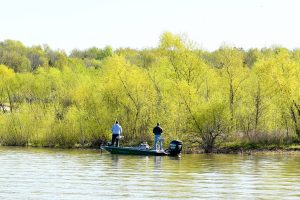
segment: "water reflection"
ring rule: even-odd
[[[161,167],[162,163],[162,158],[164,157],[160,156],[153,156],[154,164],[155,167]]]
[[[119,155],[113,154],[111,155],[112,165],[114,167],[119,167],[120,166],[119,163]]]
[[[101,154],[97,151],[90,151],[19,148],[0,148],[0,199],[121,199],[167,199],[171,198],[178,199],[200,199],[204,198],[217,199],[226,199],[230,198],[237,199],[251,198],[258,199],[286,199],[299,198],[300,182],[300,155],[294,155],[184,155],[180,158],[176,157],[140,156]]]

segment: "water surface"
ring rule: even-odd
[[[88,150],[62,150],[27,148],[10,148],[0,147],[0,199],[110,199],[197,199],[201,198],[220,199],[300,199],[300,155],[184,155],[180,158],[143,156],[115,155]]]

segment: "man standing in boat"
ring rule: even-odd
[[[155,126],[153,130],[154,136],[154,150],[156,150],[157,142],[162,138],[160,138],[163,131],[164,130],[160,127],[160,123],[157,123],[157,124],[156,128]],[[158,150],[162,150],[162,143],[160,140],[160,149]]]
[[[118,121],[116,121],[114,125],[112,127],[112,141],[111,145],[113,146],[115,141],[116,141],[116,147],[120,146],[119,145],[119,142],[120,136],[122,132],[122,127],[120,126]]]

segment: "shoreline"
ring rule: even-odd
[[[292,146],[288,147],[268,147],[256,148],[228,147],[224,147],[216,148],[210,153],[205,153],[203,149],[193,149],[183,150],[182,154],[233,154],[246,155],[267,154],[299,154],[300,156],[300,146],[294,147],[296,146]],[[34,149],[63,150],[93,151],[97,151],[102,152],[104,151],[99,148],[93,147],[62,147],[53,147],[31,146],[10,146],[0,145],[0,148],[18,148],[23,149],[30,148]]]
[[[217,149],[211,153],[216,154],[244,154],[248,155],[263,154],[300,154],[300,147],[271,147],[253,148],[233,148],[229,147],[229,148],[224,147],[222,148]]]

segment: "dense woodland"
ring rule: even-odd
[[[111,139],[111,125],[118,119],[123,128],[124,141],[122,145],[136,145],[143,141],[153,142],[152,129],[159,121],[164,130],[165,146],[172,139],[183,140],[185,149],[203,149],[207,152],[212,151],[214,147],[248,145],[286,145],[298,142],[300,137],[300,50],[291,50],[279,47],[247,50],[233,47],[223,46],[212,52],[202,50],[193,42],[183,36],[165,32],[160,38],[158,47],[140,50],[124,48],[114,50],[108,46],[102,49],[94,47],[84,50],[73,50],[68,56],[65,52],[52,50],[48,45],[28,47],[17,41],[7,40],[0,43],[0,145],[59,147],[92,147]]]

